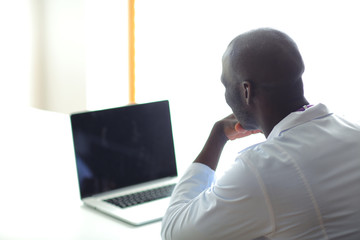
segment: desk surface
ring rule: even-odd
[[[1,191],[0,210],[0,239],[115,239],[160,239],[160,222],[154,223],[139,227],[134,227],[85,206],[81,203],[78,190],[70,126],[70,121],[68,115],[32,109],[25,109],[20,111],[4,110],[0,122],[0,142],[1,146],[0,171],[0,187]]]

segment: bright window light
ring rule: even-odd
[[[359,79],[357,58],[360,54],[360,34],[357,29],[360,18],[357,1],[284,1],[263,1],[227,0],[223,1],[207,0],[188,0],[174,1],[162,0],[144,1],[138,0],[136,4],[136,73],[137,101],[142,102],[169,99],[172,109],[173,125],[178,162],[186,167],[196,156],[201,149],[214,122],[230,113],[223,96],[224,90],[220,82],[221,66],[221,57],[229,42],[236,36],[245,31],[261,27],[271,27],[286,32],[296,41],[304,58],[306,69],[303,77],[307,99],[314,104],[320,102],[324,103],[338,114],[360,119],[360,113],[357,109]],[[228,146],[235,148],[231,151],[224,151],[235,154],[247,145],[264,140],[263,136],[249,139],[236,141]]]

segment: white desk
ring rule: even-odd
[[[3,110],[0,119],[0,206],[0,239],[62,239],[145,239],[160,239],[160,222],[138,227],[134,227],[82,205],[78,192],[75,164],[70,126],[70,121],[68,115],[32,109],[17,110]]]

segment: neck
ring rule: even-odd
[[[291,113],[296,111],[305,105],[307,105],[310,103],[304,98],[300,100],[292,103],[282,104],[273,104],[275,105],[268,104],[264,104],[267,105],[260,108],[258,123],[266,138],[268,137],[268,136],[276,125],[287,116]]]

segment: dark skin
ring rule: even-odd
[[[261,130],[247,130],[243,129],[233,114],[232,114],[227,117],[215,123],[209,136],[202,150],[194,162],[202,163],[210,167],[211,169],[216,170],[219,160],[220,156],[225,145],[228,140],[233,140],[239,138],[245,137],[255,133],[259,133]]]
[[[269,29],[259,29],[239,36],[231,42],[223,56],[223,68],[221,80],[226,90],[225,95],[226,101],[233,111],[233,114],[215,123],[209,136],[202,150],[194,162],[205,164],[215,171],[221,154],[221,153],[227,141],[245,137],[257,133],[261,132],[267,137],[275,126],[290,113],[295,111],[308,103],[303,94],[301,75],[303,74],[304,68],[300,54],[298,52],[296,44],[286,35],[275,30]]]

